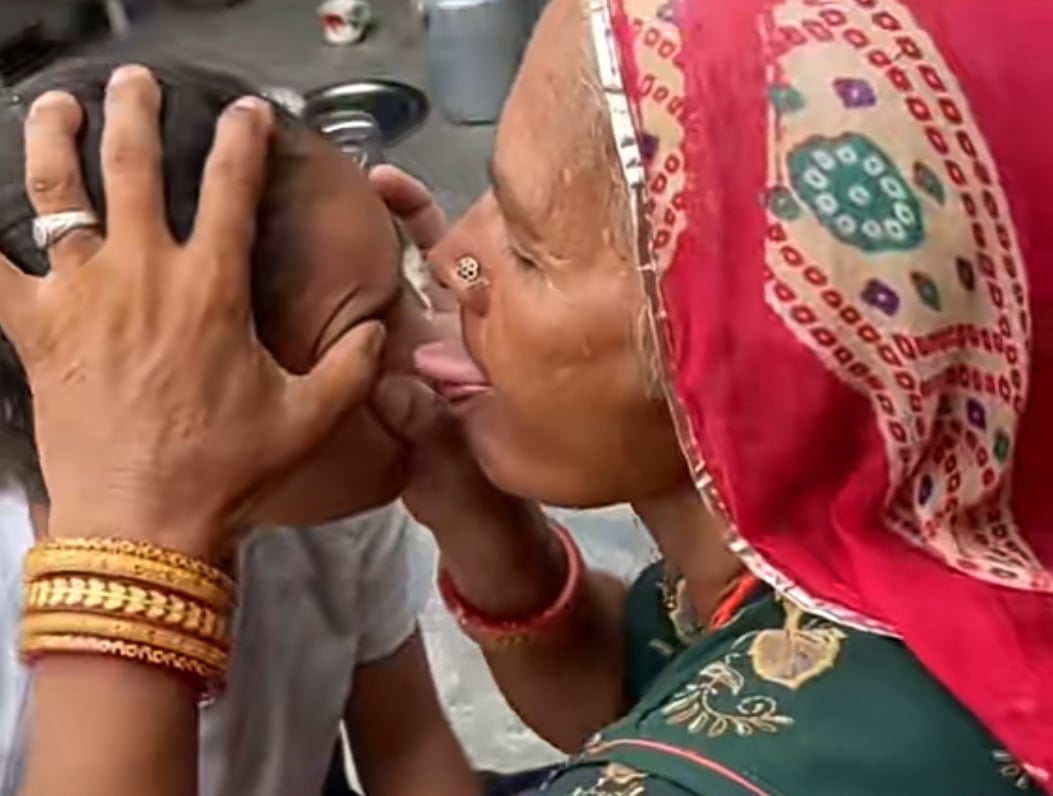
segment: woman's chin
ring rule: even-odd
[[[484,471],[495,485],[504,492],[555,508],[574,509],[597,509],[623,502],[620,496],[613,497],[597,490],[591,485],[579,483],[553,476],[552,471],[540,466],[523,466],[500,463],[491,466],[483,465]]]
[[[579,467],[567,457],[540,451],[534,439],[529,446],[522,443],[523,436],[516,434],[485,407],[485,400],[481,397],[472,399],[473,406],[461,415],[474,456],[491,483],[506,493],[555,507],[584,509],[602,507],[622,502],[621,491],[606,489],[601,475],[586,466]]]

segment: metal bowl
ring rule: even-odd
[[[355,81],[331,85],[308,92],[305,96],[304,122],[326,135],[336,135],[355,113],[365,113],[374,118],[385,148],[394,146],[419,129],[429,114],[429,103],[425,94],[415,87],[399,82],[378,79]]]
[[[378,124],[370,114],[363,111],[347,110],[327,115],[324,122],[318,129],[324,135],[339,147],[343,153],[352,157],[362,166],[368,169],[375,165],[385,162],[385,143]]]

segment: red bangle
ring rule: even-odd
[[[581,553],[570,532],[563,526],[550,521],[550,527],[560,542],[566,557],[567,565],[567,576],[562,589],[554,602],[542,611],[530,617],[512,620],[494,618],[483,613],[470,604],[458,590],[446,567],[440,567],[438,578],[438,590],[446,606],[464,633],[485,650],[500,650],[528,643],[552,632],[575,605],[583,583],[585,566]]]

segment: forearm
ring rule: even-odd
[[[461,747],[449,726],[444,723],[415,728],[403,742],[403,748],[389,761],[393,764],[382,767],[370,764],[358,765],[359,775],[365,792],[372,796],[418,796],[425,793],[429,796],[482,796],[481,783],[469,764]],[[356,763],[363,757],[356,754]]]
[[[393,655],[386,659],[358,667],[345,714],[345,721],[358,774],[364,790],[370,796],[414,796],[425,793],[431,796],[481,796],[480,784],[446,718],[433,682],[422,640],[418,632]]]
[[[81,656],[53,656],[40,660],[33,669],[33,715],[31,744],[23,796],[194,796],[197,791],[197,705],[193,690],[164,670],[112,658]]]
[[[580,594],[567,621],[561,622],[558,632],[537,641],[486,653],[487,662],[504,696],[523,721],[548,742],[568,752],[578,751],[590,735],[620,717],[625,712],[623,617],[627,592],[625,585],[604,573],[587,572]],[[554,603],[566,580],[567,562],[561,545],[540,513],[530,509],[503,513],[505,522],[468,534],[463,526],[448,541],[438,534],[444,563],[462,597],[475,609],[487,616],[513,619],[535,615]]]
[[[56,653],[41,656],[32,663],[32,722],[26,776],[21,796],[193,796],[197,795],[198,703],[196,687],[171,669],[103,654]],[[54,539],[74,536],[79,527],[165,528],[164,524],[148,520],[122,519],[116,514],[95,522],[103,513],[56,506],[51,511],[47,534]],[[215,560],[209,545],[202,542],[208,523],[173,525],[167,533],[159,530],[151,535],[171,550],[186,554],[202,562]]]
[[[624,584],[605,574],[593,572],[587,576],[585,591],[573,622],[567,625],[557,637],[513,649],[485,653],[491,672],[507,701],[526,724],[550,744],[568,753],[577,753],[593,734],[620,718],[627,711],[624,695],[624,641],[621,627],[626,591]]]

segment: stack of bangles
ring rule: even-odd
[[[438,578],[438,588],[443,601],[462,631],[487,652],[501,652],[544,641],[557,636],[575,620],[575,612],[582,594],[585,581],[585,566],[581,553],[570,532],[563,526],[550,522],[553,533],[560,542],[566,561],[567,572],[564,584],[557,597],[549,606],[532,616],[514,619],[502,619],[489,616],[475,608],[458,590],[447,570],[441,567]]]
[[[147,543],[121,539],[79,538],[42,540],[26,556],[21,644],[22,657],[28,664],[49,655],[76,654],[112,656],[161,668],[188,681],[202,698],[217,690],[229,665],[230,647],[228,618],[234,603],[235,583],[227,574],[197,559]]]

